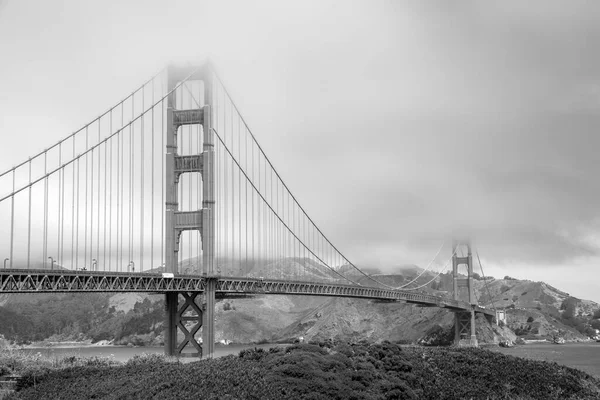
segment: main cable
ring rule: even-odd
[[[246,179],[250,182],[250,184],[254,189],[258,196],[262,199],[264,204],[273,212],[275,212],[269,203],[266,200],[263,195],[259,192],[257,187],[250,180],[246,173],[242,169],[242,173]],[[309,249],[310,252],[325,266],[341,277],[341,278],[350,282],[356,285],[361,286],[360,284],[348,278],[336,271],[328,265],[319,257],[313,252]],[[241,169],[241,167],[236,159],[235,160],[232,154],[225,144],[219,133],[213,128],[215,135],[219,140],[222,144],[224,148],[232,159],[235,164]],[[287,229],[296,240],[299,240],[297,236],[281,218],[280,216],[276,214],[277,217],[280,221]]]
[[[72,138],[105,116],[125,102],[134,95],[145,86],[152,81],[161,74],[167,68],[163,68],[146,81],[129,95],[114,106],[110,108],[87,124],[82,127],[53,145],[41,151],[27,160],[16,165],[0,174],[0,178],[5,175],[11,172],[24,165],[31,160],[31,161],[44,154],[58,146],[62,143]]]
[[[445,244],[445,240],[438,250],[436,254],[425,269],[423,269],[421,273],[416,276],[413,280],[405,284],[398,287],[397,288],[397,289],[401,289],[413,283],[427,271],[431,266],[440,253]]]
[[[456,253],[457,249],[456,247],[453,252],[452,255],[446,264],[440,271],[440,272],[427,282],[419,286],[412,288],[402,290],[407,291],[416,290],[422,288],[428,285],[440,276],[446,269],[449,266],[450,262]]]

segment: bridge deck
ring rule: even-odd
[[[217,294],[273,294],[347,297],[400,302],[451,309],[453,311],[465,311],[473,309],[477,312],[494,316],[494,311],[478,306],[473,306],[466,302],[443,298],[427,294],[365,286],[350,285],[338,283],[291,281],[242,277],[228,277],[218,276],[210,277],[195,275],[177,275],[170,277],[155,273],[130,273],[85,271],[4,269],[0,271],[0,293],[79,292],[200,292],[205,291],[207,279],[217,279]]]

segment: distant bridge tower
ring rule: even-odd
[[[473,307],[477,305],[477,300],[475,297],[473,289],[473,268],[471,246],[469,241],[462,240],[460,241],[455,240],[452,247],[453,255],[453,283],[454,299],[466,301]],[[469,311],[461,311],[455,312],[455,345],[478,346],[476,334],[475,309],[473,308]],[[466,266],[466,278],[463,276],[459,276],[459,266]],[[462,257],[457,254],[460,249],[466,249],[467,255]],[[466,297],[464,293],[466,290]]]
[[[168,83],[167,115],[167,129],[165,173],[165,227],[165,268],[167,273],[179,274],[178,257],[181,233],[186,230],[194,230],[199,231],[202,243],[202,269],[206,279],[206,286],[200,306],[196,301],[196,297],[203,292],[170,292],[165,295],[166,318],[165,325],[165,353],[170,356],[212,357],[214,349],[214,316],[216,284],[217,279],[214,275],[215,228],[214,213],[215,194],[214,147],[214,136],[211,113],[212,89],[212,72],[207,65],[203,68],[169,68]],[[178,188],[181,174],[199,172],[202,179],[202,210],[179,211]],[[196,109],[179,109],[174,89],[178,83],[186,79],[190,81],[202,81],[204,86],[204,106]],[[181,156],[177,151],[177,139],[178,129],[184,125],[201,125],[203,149],[201,154]],[[195,339],[195,335],[202,326],[202,346]],[[177,339],[178,329],[184,334],[184,340],[178,344]],[[196,351],[192,353],[182,351],[190,344]],[[193,322],[194,326],[189,331],[185,322]],[[180,294],[184,300],[183,305],[179,304]]]

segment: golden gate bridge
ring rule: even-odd
[[[169,67],[162,70],[100,116],[62,140],[0,174],[0,214],[4,223],[0,235],[0,257],[5,256],[0,274],[0,293],[83,292],[141,292],[164,293],[166,302],[165,351],[167,355],[209,357],[213,355],[215,302],[219,297],[267,294],[338,296],[379,300],[446,308],[455,313],[455,342],[476,345],[475,316],[478,312],[491,319],[495,312],[478,305],[473,291],[473,256],[468,241],[453,242],[451,259],[453,279],[453,297],[447,298],[417,291],[426,285],[393,287],[364,272],[345,257],[322,232],[293,195],[264,152],[212,66],[208,63],[199,67]],[[178,340],[178,330],[184,340]]]

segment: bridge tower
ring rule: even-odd
[[[167,122],[167,129],[165,173],[165,273],[179,274],[178,257],[181,233],[187,230],[195,230],[200,233],[202,245],[202,269],[206,284],[204,292],[168,292],[165,296],[166,319],[165,324],[165,354],[171,356],[212,357],[214,349],[214,314],[216,285],[217,279],[214,272],[215,230],[214,209],[215,197],[215,175],[214,166],[215,158],[211,108],[212,94],[211,70],[208,65],[200,69],[191,67],[181,68],[169,67],[168,75]],[[178,188],[181,174],[199,172],[202,179],[202,210],[179,211]],[[203,82],[204,92],[204,106],[196,109],[182,109],[178,108],[175,90],[176,84],[187,78],[188,81],[198,80]],[[203,149],[201,154],[182,156],[178,154],[177,143],[178,129],[184,125],[201,125]],[[196,341],[195,335],[202,326],[202,345]],[[197,350],[193,353],[182,352],[189,344]],[[178,329],[184,334],[184,340],[178,344],[177,337]],[[194,326],[190,331],[185,326],[185,322],[193,322]],[[195,299],[202,293],[200,305]],[[180,304],[180,295],[185,302]]]
[[[471,246],[469,241],[463,240],[459,241],[455,240],[452,247],[453,255],[453,283],[454,299],[466,301],[473,307],[470,311],[461,311],[455,312],[455,344],[466,346],[478,346],[476,334],[475,309],[474,308],[477,304],[473,289],[473,268]],[[459,276],[459,266],[466,266],[466,278]],[[457,251],[461,248],[466,248],[467,252],[467,256],[459,256]],[[463,294],[466,290],[466,296]]]

